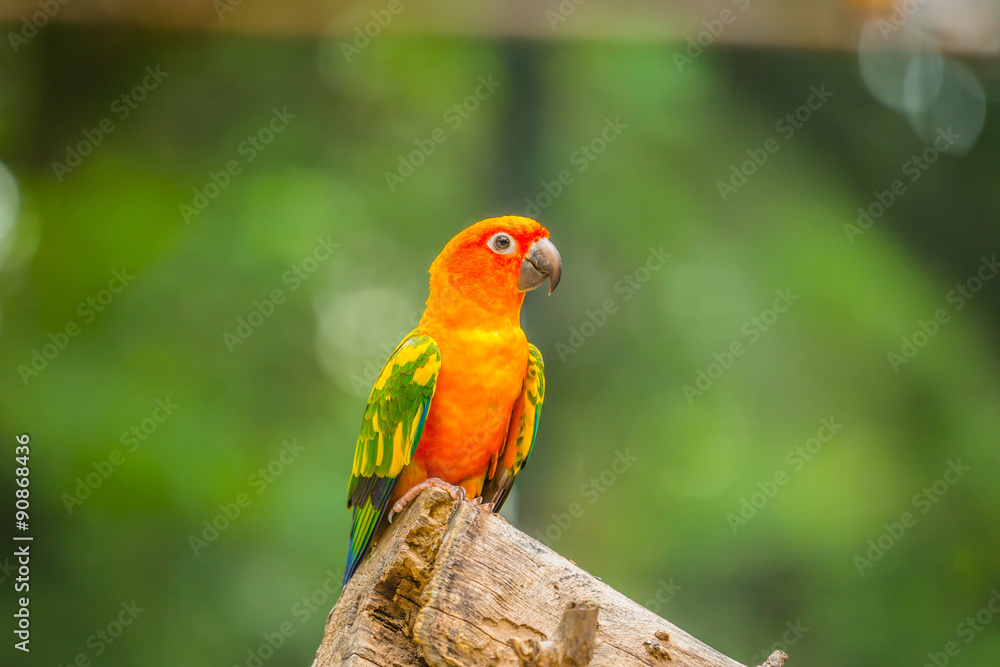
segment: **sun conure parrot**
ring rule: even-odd
[[[551,295],[561,276],[561,258],[546,229],[530,218],[507,216],[480,221],[456,235],[430,266],[430,292],[420,324],[399,344],[376,380],[368,401],[356,447],[348,494],[348,508],[355,510],[343,585],[351,578],[373,543],[396,514],[423,489],[433,485],[444,489],[457,499],[468,497],[488,511],[498,511],[509,493],[515,476],[524,467],[534,443],[544,392],[543,361],[538,349],[529,343],[520,326],[520,310],[525,293],[549,281]]]

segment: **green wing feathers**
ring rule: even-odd
[[[435,341],[426,334],[414,329],[400,344],[389,359],[376,381],[369,398],[356,447],[348,494],[348,508],[355,509],[344,580],[345,585],[359,565],[371,542],[374,533],[387,508],[389,498],[401,471],[411,460],[421,436],[435,388],[441,362],[440,350]]]
[[[483,501],[494,503],[494,511],[498,511],[506,499],[512,486],[514,478],[526,464],[535,441],[545,389],[544,374],[544,365],[541,354],[534,345],[529,344],[529,355],[524,382],[521,394],[515,402],[511,416],[507,440],[498,460],[496,468],[483,486]]]

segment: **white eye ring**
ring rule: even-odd
[[[516,250],[516,243],[512,236],[506,233],[501,232],[492,236],[489,240],[487,246],[496,253],[504,255],[512,253]]]

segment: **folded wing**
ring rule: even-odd
[[[388,508],[388,501],[402,470],[411,460],[419,442],[434,393],[441,362],[440,348],[430,336],[415,329],[400,344],[389,359],[376,381],[369,398],[356,447],[348,494],[348,508],[355,509],[344,578],[345,586],[366,555],[374,534]]]
[[[529,354],[527,368],[521,394],[515,402],[512,412],[506,443],[499,456],[495,469],[490,471],[490,475],[484,485],[482,495],[484,502],[494,502],[493,511],[499,511],[510,491],[515,477],[526,464],[535,440],[545,388],[544,381],[544,364],[539,350],[533,345],[529,344]]]

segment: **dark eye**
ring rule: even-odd
[[[495,252],[502,254],[508,254],[515,248],[515,241],[507,234],[503,233],[499,233],[490,238],[489,247]]]

